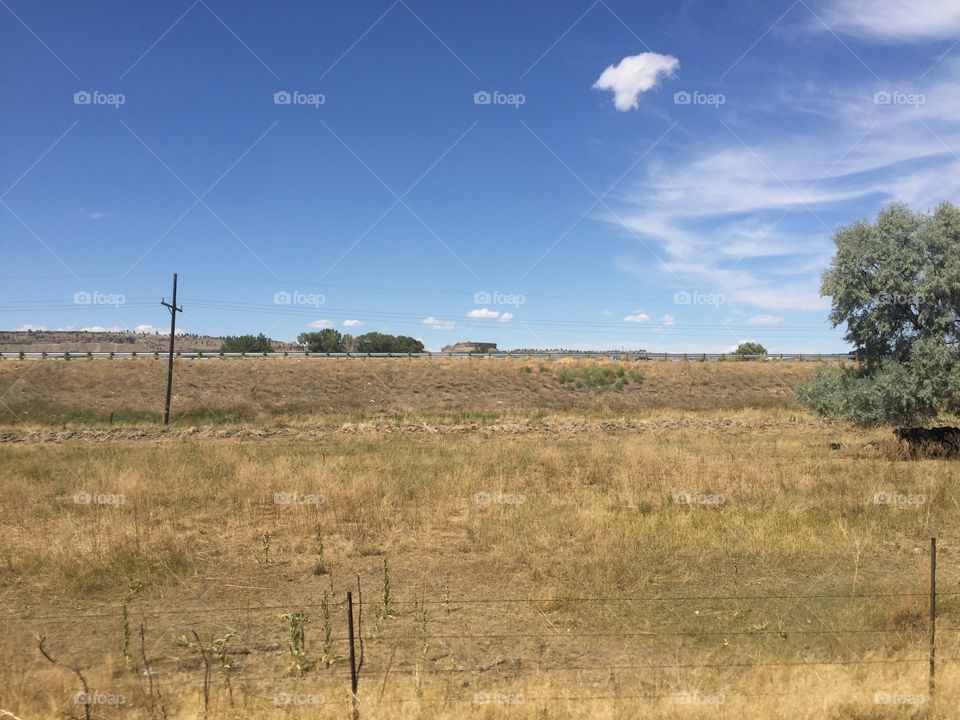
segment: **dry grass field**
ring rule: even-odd
[[[263,421],[295,416],[348,416],[492,414],[570,411],[603,415],[642,412],[654,409],[683,410],[739,409],[792,406],[793,387],[813,374],[820,363],[662,362],[602,363],[572,360],[537,362],[481,359],[249,360],[178,360],[175,372],[174,415],[179,423]],[[143,359],[104,361],[0,361],[0,423],[36,422],[126,423],[155,422],[162,407],[166,378],[166,360]]]
[[[351,715],[345,592],[362,606],[363,664],[358,681],[361,718],[748,718],[952,718],[960,706],[957,466],[954,461],[903,459],[888,429],[867,432],[814,419],[793,405],[791,389],[817,366],[779,363],[632,363],[618,374],[618,364],[463,361],[208,361],[178,364],[174,428],[164,433],[155,426],[163,365],[148,361],[0,363],[0,709],[22,719],[61,717],[132,718],[339,718]],[[927,699],[929,541],[939,537],[938,697]],[[81,671],[94,703],[76,704],[81,682],[71,670],[47,662],[37,648],[38,635],[54,658]]]

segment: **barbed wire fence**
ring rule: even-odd
[[[2,612],[0,618],[9,627],[14,621],[42,636],[64,666],[92,674],[98,667],[70,654],[72,628],[106,639],[122,614],[138,620],[143,634],[142,661],[134,664],[135,675],[122,687],[117,672],[113,698],[128,686],[136,704],[155,704],[153,682],[181,695],[195,691],[207,710],[212,673],[202,637],[214,648],[216,633],[228,627],[243,638],[243,647],[225,647],[218,681],[229,690],[229,701],[247,707],[323,706],[347,708],[355,718],[378,706],[428,705],[631,702],[723,703],[730,699],[804,697],[806,689],[782,690],[779,685],[744,690],[723,678],[761,670],[780,673],[877,668],[902,674],[926,668],[926,686],[904,696],[889,692],[873,702],[933,702],[937,699],[936,670],[960,662],[960,649],[951,626],[947,653],[937,655],[944,641],[937,634],[938,601],[953,604],[960,591],[937,591],[936,540],[931,543],[929,592],[667,594],[549,597],[416,597],[371,603],[358,594],[306,603],[256,603],[155,608],[133,603],[104,603],[76,612]],[[729,611],[667,613],[668,621],[642,629],[589,622],[599,609],[677,608],[694,603],[713,608],[732,606]],[[906,605],[912,622],[848,627],[831,627],[835,603]],[[276,642],[277,620],[289,617],[292,604],[305,623],[323,620],[319,634],[324,658],[318,657],[316,629],[309,645],[302,646],[304,665],[291,671],[282,642]],[[158,634],[147,643],[147,630],[173,618],[182,638],[192,631],[203,655],[171,656],[169,638]],[[745,657],[709,655],[718,641],[725,647],[733,641],[800,640],[790,655],[783,647],[773,651],[751,650]],[[786,602],[777,625],[748,624],[745,611]],[[577,627],[558,628],[541,609],[577,607]],[[86,687],[67,702],[88,707],[112,696]],[[792,609],[816,610],[819,627],[788,620]],[[36,648],[19,643],[6,657],[40,661]],[[554,677],[543,692],[530,694],[522,683],[532,677]],[[546,629],[530,628],[521,610],[535,608],[546,622]],[[483,629],[493,611],[522,625]],[[738,621],[724,628],[701,626],[729,614]],[[883,640],[868,646],[848,642],[858,637]],[[466,629],[447,629],[444,617]],[[811,638],[825,645],[811,651]],[[699,626],[691,628],[685,619],[695,618]],[[457,654],[474,660],[459,664]],[[404,677],[402,688],[389,681]],[[831,643],[843,652],[826,652]]]

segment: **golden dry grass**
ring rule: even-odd
[[[123,695],[123,708],[97,704],[94,717],[159,717],[159,703],[147,680],[156,679],[168,717],[203,717],[200,655],[175,640],[194,631],[207,642],[233,628],[231,673],[211,676],[210,717],[344,717],[349,713],[344,608],[331,607],[334,664],[323,666],[323,593],[339,604],[361,576],[366,644],[360,687],[362,717],[493,718],[950,718],[960,699],[956,662],[941,664],[939,707],[924,701],[929,537],[941,538],[941,658],[958,658],[955,544],[958,522],[956,464],[942,460],[905,461],[895,456],[886,431],[865,433],[813,420],[780,395],[808,366],[644,364],[645,385],[694,403],[735,404],[754,393],[763,397],[748,409],[666,409],[639,399],[632,413],[595,401],[609,391],[565,390],[518,366],[478,362],[427,380],[425,364],[310,366],[339,388],[375,376],[378,392],[397,381],[393,416],[324,419],[282,407],[264,430],[215,426],[163,435],[147,429],[64,437],[41,422],[9,431],[0,447],[2,469],[0,707],[24,719],[79,715],[76,678],[39,657],[34,636],[43,634],[57,657],[80,666],[101,700]],[[107,366],[142,373],[133,363],[73,363],[47,371],[60,383],[44,413],[80,413],[68,394],[86,392]],[[435,394],[441,383],[476,392],[485,371],[499,390],[470,409],[492,416],[445,416]],[[302,676],[292,670],[283,612],[308,611],[307,657],[315,665]],[[131,667],[123,658],[122,602],[132,580],[144,585],[128,611],[133,632]],[[527,401],[549,391],[564,413],[527,413]],[[375,619],[383,608],[384,558],[388,560],[394,617]],[[277,493],[324,496],[322,504],[277,504]],[[246,365],[188,366],[179,377],[224,372]],[[145,677],[136,633],[146,623],[146,655],[156,676]],[[721,505],[683,505],[679,494],[725,498]],[[97,493],[117,504],[75,503],[78,492]],[[324,540],[324,572],[317,575],[316,527]],[[435,395],[430,403],[412,400],[417,381]],[[876,504],[878,492],[900,494],[900,504]],[[521,399],[493,411],[497,396]],[[284,705],[289,696],[325,704]],[[213,403],[210,387],[191,402]],[[132,375],[112,386],[130,392]],[[352,396],[340,410],[359,407]]]
[[[815,362],[662,362],[522,361],[478,359],[433,360],[411,359],[326,360],[209,360],[176,362],[173,410],[174,421],[183,424],[251,420],[259,422],[309,415],[350,415],[358,417],[437,414],[445,415],[516,412],[526,416],[543,412],[574,411],[580,414],[636,413],[659,409],[695,410],[793,407],[793,388],[823,365]],[[155,422],[161,414],[166,380],[166,362],[147,359],[120,361],[0,361],[0,423],[94,422]],[[625,374],[605,386],[589,385],[590,372],[599,368]]]

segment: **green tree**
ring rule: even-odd
[[[417,352],[422,352],[424,348],[423,343],[411,337],[389,335],[376,332],[369,332],[355,338],[357,352],[364,352],[377,353],[392,352],[396,353]]]
[[[859,364],[836,371],[821,371],[814,380],[798,389],[798,400],[819,414],[843,418],[861,425],[910,424],[943,414],[960,415],[960,364],[958,354],[958,331],[960,327],[960,209],[949,203],[942,204],[931,214],[915,213],[899,202],[881,211],[875,223],[860,221],[839,229],[833,237],[837,249],[831,264],[822,277],[821,293],[833,300],[829,318],[834,327],[846,323],[845,339],[856,347]]]
[[[301,333],[297,339],[300,344],[306,347],[308,352],[322,352],[337,353],[345,351],[344,338],[338,330],[328,328],[317,332]]]
[[[271,340],[261,333],[256,336],[251,335],[233,336],[229,336],[225,337],[222,343],[220,351],[228,353],[252,353],[273,352]]]
[[[734,353],[742,357],[749,356],[757,356],[766,355],[767,351],[765,347],[761,344],[756,342],[744,342],[739,344]]]

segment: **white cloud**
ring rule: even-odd
[[[363,322],[357,319],[345,319],[342,324],[345,327],[358,327],[363,325]]]
[[[488,308],[476,308],[467,313],[467,318],[482,319],[496,319],[500,317],[500,312],[492,310]]]
[[[507,312],[503,312],[497,322],[505,323],[510,322],[514,317],[513,313]]]
[[[148,324],[142,324],[137,326],[132,330],[136,333],[143,334],[154,334],[162,331],[160,329]],[[169,334],[167,330],[167,334]]]
[[[676,326],[676,321],[673,315],[669,314],[665,314],[661,319],[661,323],[666,326]]]
[[[636,323],[641,323],[650,321],[650,316],[643,312],[639,310],[623,318],[625,322]]]
[[[781,316],[777,316],[769,314],[765,314],[752,317],[746,321],[746,325],[753,326],[774,326],[780,324],[785,319]]]
[[[318,320],[312,321],[308,324],[308,327],[318,329],[323,329],[332,328],[333,324],[330,320],[326,319],[322,319]]]
[[[929,39],[960,37],[960,3],[953,0],[829,0],[822,11],[823,22],[833,31],[871,40],[893,43],[916,42]],[[819,21],[815,21],[818,28],[827,31]]]
[[[436,330],[450,330],[457,327],[456,323],[452,321],[440,320],[432,315],[422,320],[422,323]]]
[[[614,92],[614,105],[622,113],[638,107],[640,95],[658,86],[663,76],[671,77],[679,66],[679,62],[675,57],[651,52],[647,52],[632,56],[627,56],[617,65],[607,67],[593,86],[593,89],[608,90]]]

